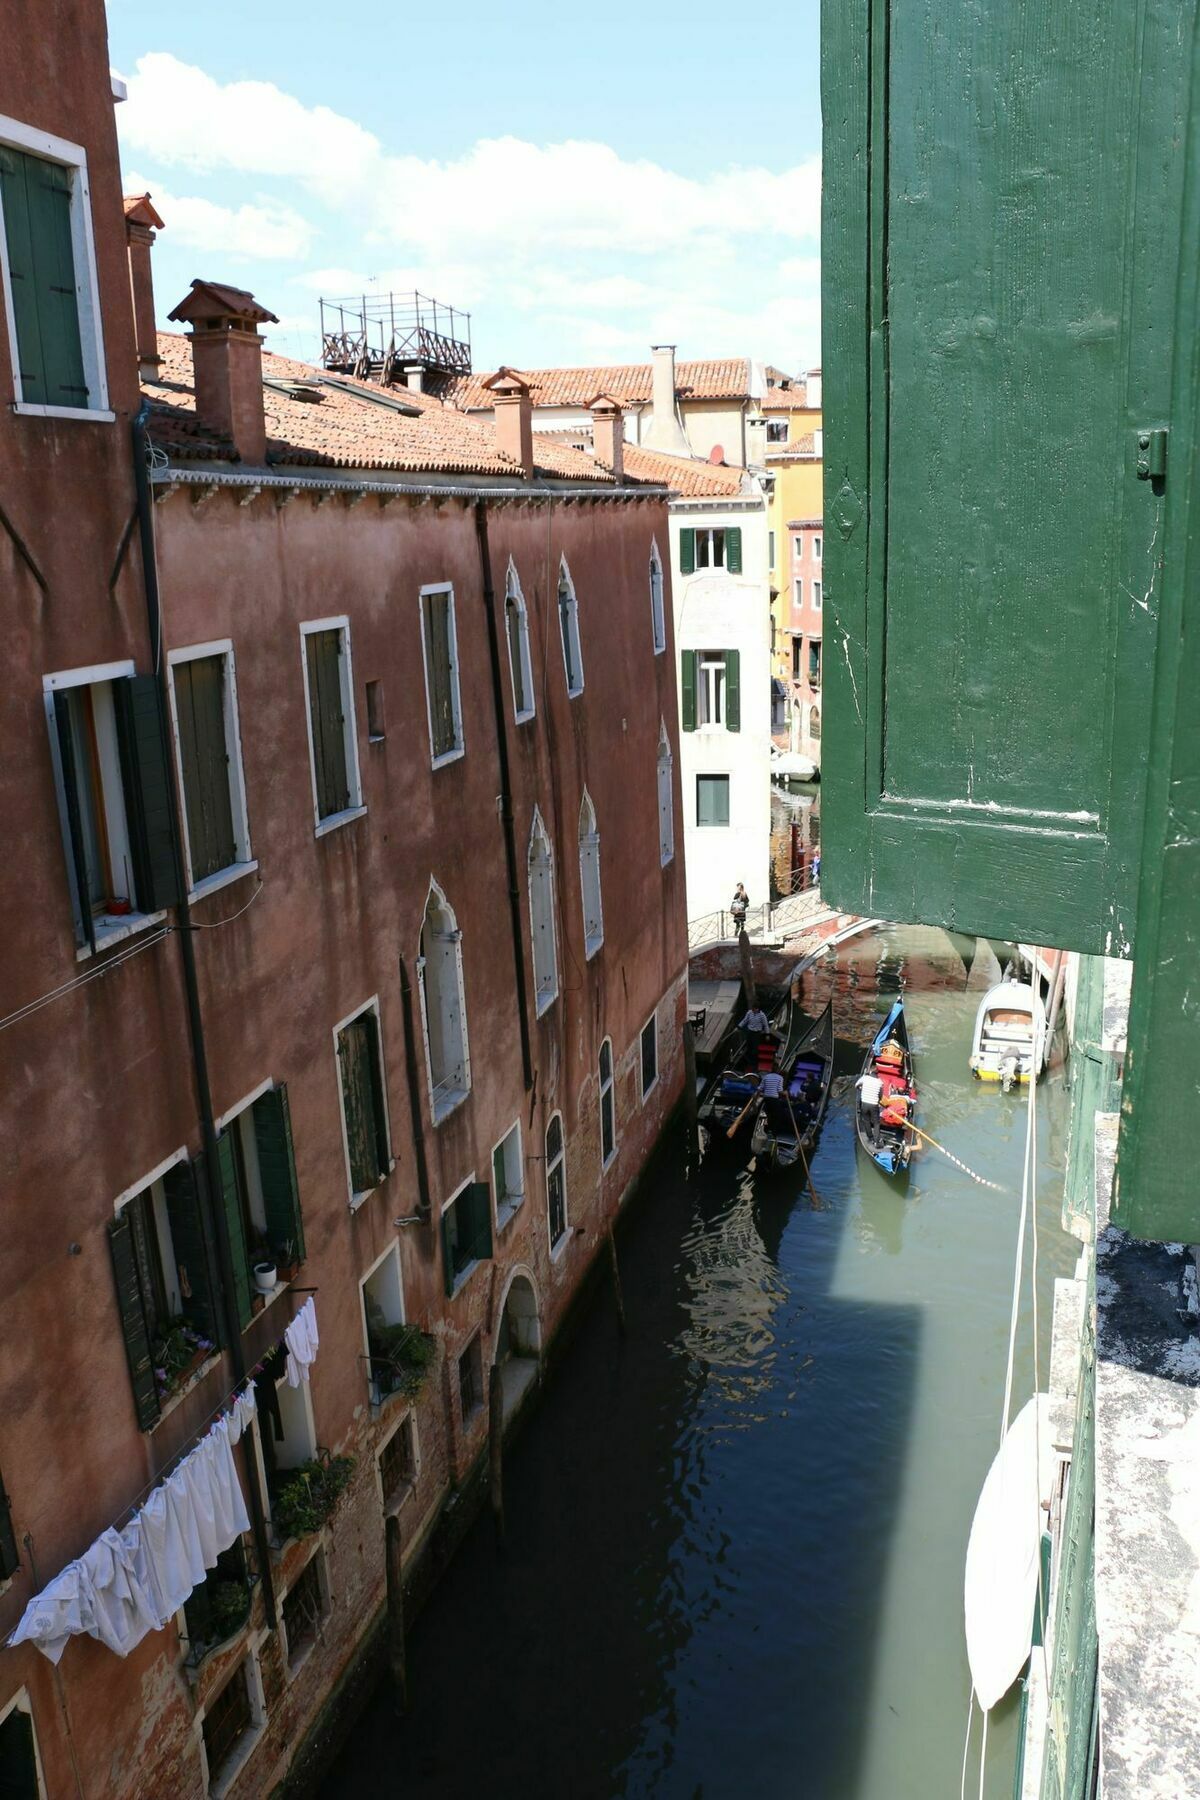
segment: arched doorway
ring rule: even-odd
[[[537,1377],[540,1362],[541,1334],[536,1291],[531,1277],[523,1271],[515,1271],[511,1277],[502,1308],[496,1342],[495,1361],[503,1396],[503,1415],[506,1424],[515,1414]]]

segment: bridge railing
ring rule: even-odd
[[[751,938],[777,934],[790,935],[799,932],[821,909],[819,885],[807,882],[801,874],[797,879],[794,891],[764,905],[749,908],[744,919],[745,929]],[[688,925],[688,951],[695,951],[709,944],[736,939],[740,926],[729,908],[724,908],[690,919]]]

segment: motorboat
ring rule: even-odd
[[[969,1065],[977,1079],[999,1082],[1006,1093],[1016,1083],[1029,1080],[1044,1051],[1046,1022],[1042,999],[1033,986],[1013,980],[1005,980],[990,988],[981,999],[976,1018]]]
[[[810,757],[796,751],[785,751],[772,754],[771,760],[771,778],[784,784],[811,782],[819,778],[819,762]]]

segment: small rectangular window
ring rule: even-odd
[[[226,1550],[219,1553],[215,1566],[210,1569],[205,1580],[192,1590],[184,1604],[187,1650],[185,1666],[195,1668],[217,1647],[228,1643],[247,1623],[251,1608],[251,1589],[243,1541],[239,1536]]]
[[[793,554],[796,559],[802,559],[804,550],[804,544],[802,535],[796,534],[793,540]]]
[[[185,840],[190,887],[194,889],[210,878],[251,859],[245,808],[233,654],[229,646],[201,650],[171,652],[171,688],[184,803]]]
[[[644,1101],[658,1079],[657,1054],[657,1013],[655,1012],[642,1030],[640,1044],[641,1092]]]
[[[6,1800],[40,1800],[43,1792],[39,1776],[38,1754],[31,1713],[22,1704],[15,1704],[0,1720],[0,1792]]]
[[[371,1006],[338,1030],[336,1038],[346,1148],[353,1205],[357,1205],[389,1173],[391,1158],[378,1014]]]
[[[788,424],[786,419],[772,419],[767,420],[767,442],[775,444],[787,443]]]
[[[461,1411],[464,1423],[468,1422],[481,1410],[484,1399],[484,1391],[481,1336],[477,1331],[458,1359],[459,1388]]]
[[[524,1167],[522,1153],[521,1129],[519,1120],[495,1148],[492,1159],[492,1174],[497,1223],[501,1228],[514,1215],[524,1200]]]
[[[697,825],[701,827],[723,827],[729,825],[729,801],[730,777],[726,774],[697,775]]]
[[[527,610],[514,563],[510,560],[506,581],[505,620],[513,697],[515,722],[520,723],[532,718],[535,712],[534,686]]]
[[[699,725],[717,727],[723,725],[726,675],[726,659],[724,650],[705,650],[700,653],[699,672]]]
[[[367,1348],[371,1401],[377,1407],[394,1394],[406,1391],[412,1360],[410,1355],[411,1337],[418,1329],[406,1325],[402,1277],[398,1248],[394,1243],[361,1284],[364,1326]]]
[[[798,682],[802,677],[803,637],[795,636],[792,640],[792,678]]]
[[[322,1622],[328,1610],[323,1578],[323,1555],[319,1549],[311,1558],[289,1589],[283,1600],[282,1615],[286,1638],[289,1669],[295,1670],[307,1649],[321,1636]]]
[[[776,552],[775,548],[776,540],[776,534],[774,530],[770,530],[768,535],[769,543],[769,567],[773,570],[776,565]]]
[[[227,1768],[243,1738],[252,1730],[254,1724],[249,1692],[247,1667],[244,1661],[206,1708],[202,1728],[210,1784],[216,1782]]]
[[[447,586],[422,588],[421,607],[428,718],[433,763],[435,767],[462,754],[464,750],[453,590]]]
[[[808,664],[808,674],[810,685],[814,687],[820,687],[821,677],[821,645],[820,640],[814,639],[809,641]]]
[[[719,528],[710,528],[696,530],[696,567],[701,568],[723,568],[725,564],[726,532]]]
[[[822,561],[822,538],[819,534],[814,536],[812,541],[813,547],[813,557],[816,562]]]
[[[351,670],[349,628],[346,620],[329,620],[301,626],[315,818],[318,831],[358,811],[362,804]]]
[[[478,1262],[492,1258],[491,1200],[488,1184],[469,1181],[443,1208],[441,1220],[445,1291],[452,1296],[462,1285]]]
[[[415,1429],[413,1418],[410,1413],[388,1440],[379,1456],[378,1465],[385,1509],[393,1507],[416,1480],[417,1472]]]
[[[81,160],[77,167],[33,155],[11,145],[0,145],[0,210],[3,216],[5,261],[13,312],[11,326],[16,348],[16,389],[19,404],[74,411],[105,406],[107,398],[98,391],[102,370],[86,366],[96,361],[96,334],[91,316],[84,330],[81,302],[93,313],[88,264],[80,268],[77,253],[78,236],[86,243],[91,232],[86,203],[86,182]]]
[[[606,1038],[601,1045],[599,1060],[599,1083],[602,1167],[607,1168],[613,1159],[616,1149],[613,1065],[611,1040]]]
[[[798,609],[803,606],[803,580],[801,576],[794,579],[794,606]]]
[[[822,583],[814,580],[812,584],[812,606],[814,611],[822,611]]]
[[[371,741],[382,741],[386,736],[383,683],[381,679],[366,682],[366,692],[368,736]]]

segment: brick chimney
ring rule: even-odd
[[[534,470],[531,396],[528,385],[517,372],[503,366],[482,385],[492,394],[497,445],[501,453],[518,463],[526,479],[531,478]]]
[[[756,407],[752,407],[745,424],[745,461],[747,466],[761,468],[766,467],[767,433],[767,419]]]
[[[125,196],[123,202],[137,355],[141,380],[156,379],[161,359],[158,354],[152,278],[151,255],[156,233],[164,224],[153,205],[149,193],[138,196]]]
[[[622,410],[618,402],[606,394],[599,394],[588,402],[593,421],[593,452],[596,461],[611,470],[618,482],[623,478],[624,423]]]
[[[648,426],[641,434],[641,440],[649,447],[675,453],[688,453],[690,448],[678,410],[674,344],[652,346],[652,387],[651,400],[652,416]]]
[[[260,324],[279,320],[259,304],[249,292],[213,282],[194,280],[188,295],[168,314],[170,320],[190,324],[197,417],[230,438],[240,461],[261,466],[266,460],[266,436],[262,376]]]

